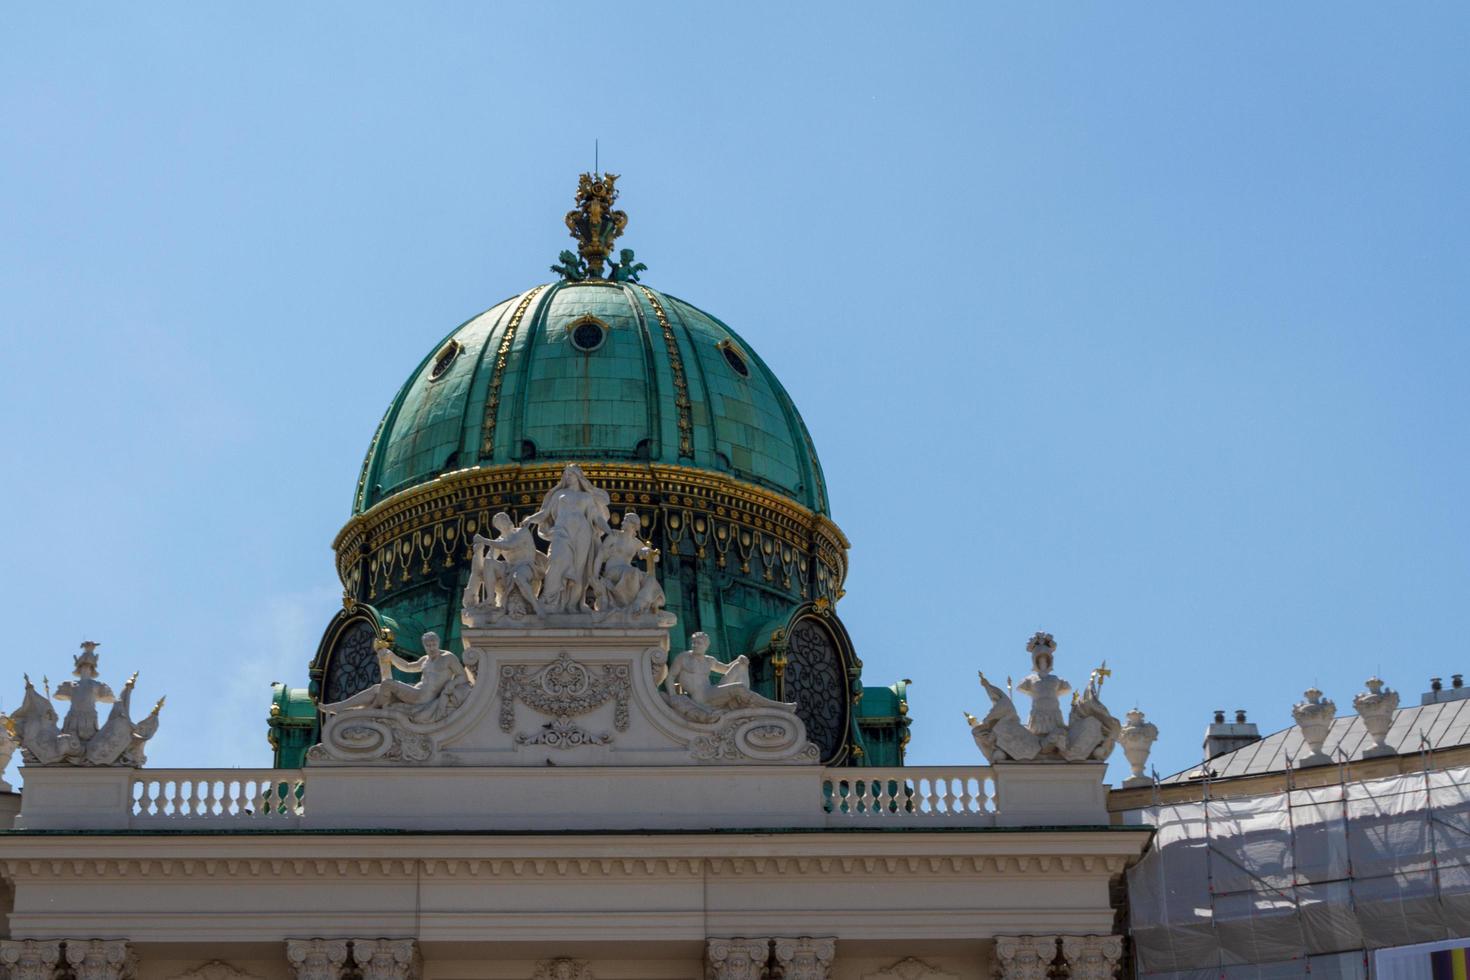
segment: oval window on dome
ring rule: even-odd
[[[721,351],[725,360],[736,373],[743,377],[749,377],[750,371],[744,356],[740,351],[736,349],[732,342],[727,339],[719,342],[718,347]]]
[[[460,352],[462,348],[458,341],[451,340],[436,356],[427,379],[432,382],[440,379],[448,370]]]
[[[607,336],[607,326],[601,321],[589,316],[580,319],[568,325],[570,340],[573,346],[584,352],[593,352],[602,346]]]

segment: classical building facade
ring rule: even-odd
[[[625,225],[612,175],[584,174],[567,224],[579,247],[560,256],[558,281],[522,291],[452,331],[411,374],[374,433],[335,552],[345,595],[300,686],[279,685],[269,719],[274,769],[164,770],[146,766],[146,745],[167,714],[130,705],[131,685],[108,688],[94,644],[74,659],[75,678],[53,694],[30,686],[6,724],[23,756],[21,793],[5,792],[0,860],[4,913],[0,960],[6,980],[963,980],[1112,977],[1127,959],[1118,886],[1149,844],[1151,828],[1110,819],[1103,772],[1116,742],[1134,751],[1141,736],[1104,707],[1102,667],[1075,691],[1055,673],[1056,643],[1044,633],[1030,641],[1031,670],[1012,691],[984,681],[992,708],[972,724],[978,756],[953,767],[904,767],[908,719],[903,685],[869,686],[837,611],[848,559],[811,439],[787,393],[750,347],[713,315],[639,282],[643,264],[612,246]],[[1012,695],[1031,699],[1023,721]]]

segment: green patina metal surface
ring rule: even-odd
[[[668,465],[708,471],[752,485],[826,517],[831,515],[819,461],[804,423],[783,386],[756,353],[722,321],[688,303],[635,282],[561,281],[514,295],[460,325],[427,353],[394,398],[372,438],[353,498],[353,515],[457,470],[573,461]],[[711,634],[714,650],[724,658],[750,654],[753,683],[766,694],[773,691],[772,665],[764,654],[771,632],[817,595],[809,578],[764,575],[758,562],[723,561],[712,548],[669,548],[662,528],[651,533],[665,553],[657,571],[678,624],[670,637],[678,650],[696,630]],[[420,568],[374,593],[354,596],[394,624],[394,644],[404,655],[417,655],[423,632],[436,631],[453,651],[461,650],[459,601],[468,573],[468,558]],[[847,763],[900,765],[907,722],[893,688],[862,688],[856,658],[846,654],[851,677],[834,672],[830,696],[857,703],[847,724]],[[277,691],[270,726],[278,766],[294,767],[316,737],[314,704],[327,656],[323,649],[314,662],[311,691]],[[575,339],[577,327],[592,321],[604,332],[594,349]]]
[[[820,468],[803,422],[780,382],[743,340],[719,320],[689,304],[634,284],[561,282],[508,299],[457,328],[428,354],[399,392],[366,459],[353,510],[358,514],[389,496],[461,467],[536,459],[646,460],[711,469],[774,490],[824,515],[829,513]],[[593,352],[578,349],[572,342],[570,327],[589,316],[608,327],[605,343]],[[439,356],[454,343],[459,349],[446,369],[434,377]],[[747,366],[744,376],[730,360],[723,343]],[[494,422],[489,452],[484,452],[487,420]],[[496,408],[486,416],[486,401],[496,393]],[[680,407],[680,377],[687,396],[687,408]],[[534,291],[518,321],[514,313]],[[667,333],[654,304],[663,309]],[[681,431],[681,415],[693,427]],[[503,347],[506,362],[496,369]]]

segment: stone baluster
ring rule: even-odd
[[[130,943],[122,940],[67,940],[65,944],[65,958],[74,980],[126,980],[133,975],[135,963]]]
[[[730,938],[712,938],[707,941],[706,970],[707,980],[764,980],[769,976],[770,939]]]
[[[357,966],[362,980],[418,980],[421,974],[421,961],[416,941],[411,939],[388,940],[356,939],[351,942],[352,959]]]
[[[1062,955],[1068,967],[1071,980],[1111,980],[1115,977],[1122,953],[1122,937],[1114,935],[1103,936],[1092,935],[1088,936],[1061,936]]]
[[[297,980],[341,980],[348,953],[348,942],[343,940],[309,939],[307,940],[287,940],[287,957]]]
[[[0,940],[0,964],[7,980],[56,980],[61,955],[60,941],[56,940]]]
[[[830,980],[831,967],[835,952],[835,938],[800,937],[796,938],[777,938],[774,943],[774,953],[777,976],[782,980]]]
[[[1054,935],[1027,935],[1023,936],[996,936],[996,980],[1046,980],[1051,966],[1057,955],[1058,937]]]

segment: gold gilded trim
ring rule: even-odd
[[[664,309],[654,292],[646,287],[638,285],[652,307],[661,328],[669,359],[676,393],[676,406],[678,411],[679,453],[681,457],[693,458],[691,403],[681,354]]]
[[[638,510],[652,534],[657,530],[669,555],[691,554],[700,559],[712,556],[719,567],[809,598],[840,598],[847,568],[847,539],[832,521],[779,494],[720,474],[689,467],[633,463],[583,462],[585,473],[611,495],[614,507]],[[500,510],[529,513],[562,474],[563,462],[474,467],[447,474],[427,484],[404,490],[348,521],[334,542],[339,574],[348,590],[365,600],[464,561],[464,545]]]
[[[536,286],[526,294],[513,312],[507,324],[497,351],[485,404],[480,456],[484,459],[493,458],[495,429],[497,422],[501,388],[509,353],[522,319],[533,301],[546,286]]]

